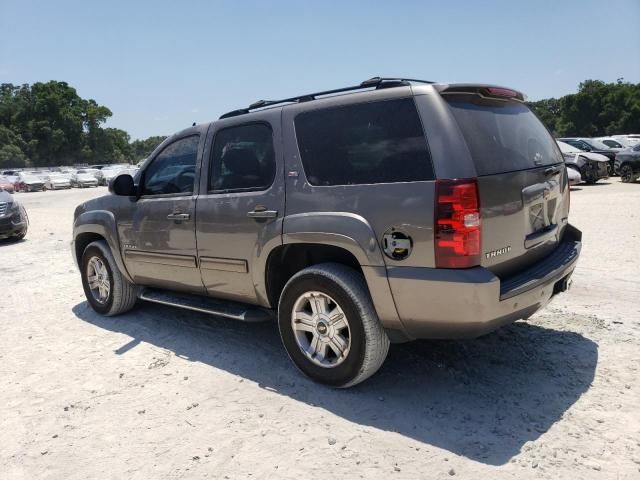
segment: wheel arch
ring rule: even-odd
[[[109,247],[113,256],[117,266],[121,273],[128,281],[132,282],[124,264],[121,254],[115,219],[112,213],[108,211],[91,211],[80,214],[74,222],[74,232],[72,252],[77,266],[81,265],[82,255],[87,245],[94,241],[100,240],[104,240]]]
[[[265,287],[264,295],[271,307],[277,306],[280,295],[285,284],[291,277],[304,268],[321,263],[337,263],[349,266],[363,275],[380,321],[387,329],[405,331],[399,319],[388,281],[384,260],[373,230],[363,217],[355,214],[343,213],[321,212],[288,216],[284,220],[282,244],[272,249],[266,259],[261,282]]]

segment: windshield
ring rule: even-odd
[[[25,181],[30,181],[35,182],[39,181],[41,180],[37,177],[32,175],[25,175],[21,178]]]
[[[478,175],[489,175],[532,168],[559,163],[563,160],[551,136],[543,125],[527,106],[519,102],[485,99],[480,97],[465,95],[444,95],[459,126],[474,161]]]
[[[562,153],[581,153],[582,151],[575,147],[566,143],[561,141],[557,141],[557,143]]]

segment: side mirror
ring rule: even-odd
[[[115,177],[110,181],[109,186],[109,193],[120,196],[135,196],[137,190],[132,176],[128,174],[120,174]]]

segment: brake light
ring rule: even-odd
[[[487,91],[489,95],[498,97],[517,98],[519,93],[514,90],[504,88],[494,87],[487,87]]]
[[[481,239],[481,223],[477,179],[456,179],[454,180],[437,180],[436,184],[435,239],[435,262],[437,268],[466,268],[479,265],[480,261]]]

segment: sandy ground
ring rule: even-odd
[[[482,338],[468,341],[427,341],[393,346],[382,370],[365,384],[346,391],[331,390],[303,378],[288,360],[273,324],[244,324],[145,303],[120,318],[102,318],[88,308],[69,249],[73,208],[82,201],[105,192],[104,188],[17,195],[30,213],[31,227],[25,242],[0,245],[0,479],[347,478],[459,478],[640,479],[640,289],[638,253],[640,234],[640,184],[624,185],[614,179],[572,191],[572,222],[584,231],[584,248],[572,288],[527,322],[519,322]]]

